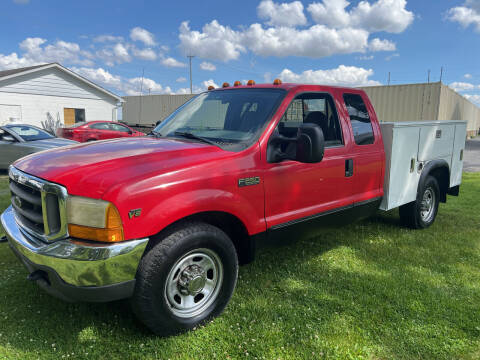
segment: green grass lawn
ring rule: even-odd
[[[279,359],[347,358],[351,359],[480,359],[480,174],[465,174],[460,197],[449,197],[448,204],[441,204],[438,219],[432,227],[421,232],[399,227],[398,210],[338,229],[327,229],[316,239],[299,239],[290,243],[262,248],[254,263],[241,268],[237,289],[224,314],[206,326],[176,337],[157,338],[136,322],[129,309],[128,300],[106,304],[70,304],[52,298],[25,279],[27,273],[5,243],[0,244],[0,358],[15,359],[60,359],[64,358],[133,359]],[[0,209],[7,206],[6,179],[0,181]]]

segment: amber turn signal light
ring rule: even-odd
[[[105,228],[99,228],[80,225],[72,224],[68,224],[69,235],[74,238],[94,241],[107,242],[118,242],[124,240],[123,228],[121,219],[117,209],[113,205],[109,205],[106,211],[106,224]]]

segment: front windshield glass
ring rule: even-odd
[[[223,148],[234,151],[244,149],[257,140],[264,126],[278,106],[286,92],[281,89],[234,89],[230,90],[210,91],[199,95],[175,111],[153,130],[154,135],[165,137],[188,137],[184,134],[190,135],[189,139],[202,138],[214,143]]]
[[[15,126],[8,126],[7,129],[13,132],[19,136],[25,141],[31,141],[49,139],[53,138],[53,136],[47,132],[38,128],[24,125],[17,125]]]

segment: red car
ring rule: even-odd
[[[79,123],[67,128],[58,128],[56,134],[57,136],[73,140],[80,142],[84,142],[116,138],[144,136],[146,134],[135,130],[121,123],[109,121],[92,121]]]

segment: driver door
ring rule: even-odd
[[[274,229],[301,222],[353,206],[353,187],[352,178],[346,171],[346,165],[349,159],[349,143],[345,143],[344,139],[349,139],[345,124],[341,123],[332,96],[324,93],[303,93],[297,96],[290,104],[277,126],[277,130],[282,135],[291,137],[296,135],[297,128],[303,123],[315,123],[322,128],[325,140],[325,154],[323,160],[318,163],[302,163],[291,160],[285,160],[278,163],[267,163],[264,175],[265,187],[265,215],[268,228]],[[283,148],[283,152],[290,152],[294,149]]]
[[[20,158],[29,154],[29,150],[22,147],[17,139],[9,133],[0,129],[0,169],[5,169],[16,160]]]

